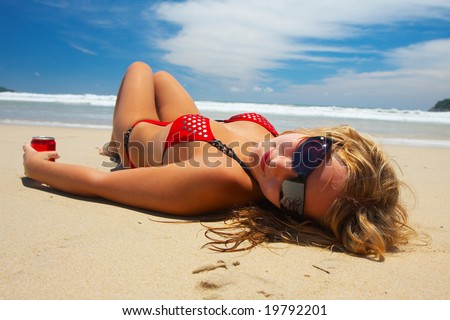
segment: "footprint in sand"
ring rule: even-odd
[[[232,284],[232,281],[227,277],[223,278],[223,274],[211,273],[210,272],[220,269],[224,269],[229,270],[229,268],[235,267],[240,265],[240,261],[236,261],[228,263],[222,260],[218,260],[216,263],[204,265],[199,267],[192,271],[193,274],[210,273],[207,277],[197,283],[197,288],[209,294],[213,292],[217,293],[219,289]],[[209,296],[205,299],[220,299],[220,296]]]
[[[214,264],[210,264],[202,266],[192,271],[193,274],[198,274],[200,273],[212,271],[217,269],[220,268],[228,269],[228,265],[223,260],[219,260]],[[239,261],[235,261],[230,265],[235,266],[241,265]]]

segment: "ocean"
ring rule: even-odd
[[[279,132],[302,127],[332,126],[342,124],[347,124],[362,132],[370,135],[383,144],[390,144],[420,146],[429,146],[450,148],[450,112],[437,113],[420,110],[410,110],[354,107],[320,106],[250,103],[195,101],[201,113],[213,119],[222,119],[227,118],[234,114],[244,112],[257,112],[262,114],[272,122]],[[8,124],[34,126],[38,125],[87,128],[111,129],[112,117],[116,96],[87,94],[82,95],[62,94],[43,94],[2,92],[0,96],[0,124]]]

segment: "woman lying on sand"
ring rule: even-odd
[[[265,242],[275,241],[338,248],[350,253],[381,260],[385,252],[406,241],[412,231],[407,225],[407,214],[399,199],[400,181],[380,147],[348,126],[291,131],[280,134],[263,116],[252,113],[240,114],[223,121],[215,121],[201,116],[191,97],[171,75],[165,72],[153,73],[149,65],[136,61],[128,68],[119,91],[115,108],[111,141],[105,149],[105,154],[118,157],[122,167],[131,169],[106,172],[77,165],[46,161],[60,156],[55,152],[37,152],[28,145],[24,146],[24,169],[28,177],[69,193],[85,196],[100,197],[123,204],[174,215],[197,215],[227,209],[233,212],[225,227],[208,229],[207,234],[212,240],[209,244],[213,249],[227,251],[244,250]],[[211,238],[211,233],[218,235],[220,239]]]

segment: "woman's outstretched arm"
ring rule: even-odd
[[[68,193],[92,197],[99,197],[130,206],[171,214],[186,215],[192,215],[229,208],[238,205],[242,205],[252,199],[252,190],[251,183],[245,183],[238,178],[234,171],[219,167],[211,168],[201,162],[189,161],[158,167],[141,168],[111,172],[104,172],[83,166],[46,161],[50,158],[57,158],[57,152],[37,152],[27,144],[24,148],[24,163],[25,173],[28,177],[46,184],[54,188]]]
[[[97,196],[97,193],[95,189],[95,182],[103,173],[98,170],[81,166],[47,161],[50,159],[57,159],[59,156],[56,151],[44,152],[38,152],[29,145],[23,145],[24,155],[24,172],[26,176],[35,180],[49,185],[56,189],[69,193],[85,196]]]

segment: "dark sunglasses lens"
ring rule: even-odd
[[[322,164],[325,159],[327,154],[331,149],[332,142],[330,138],[322,137],[311,137],[301,144],[294,154],[293,159],[293,165],[295,169],[304,179],[316,168]]]

